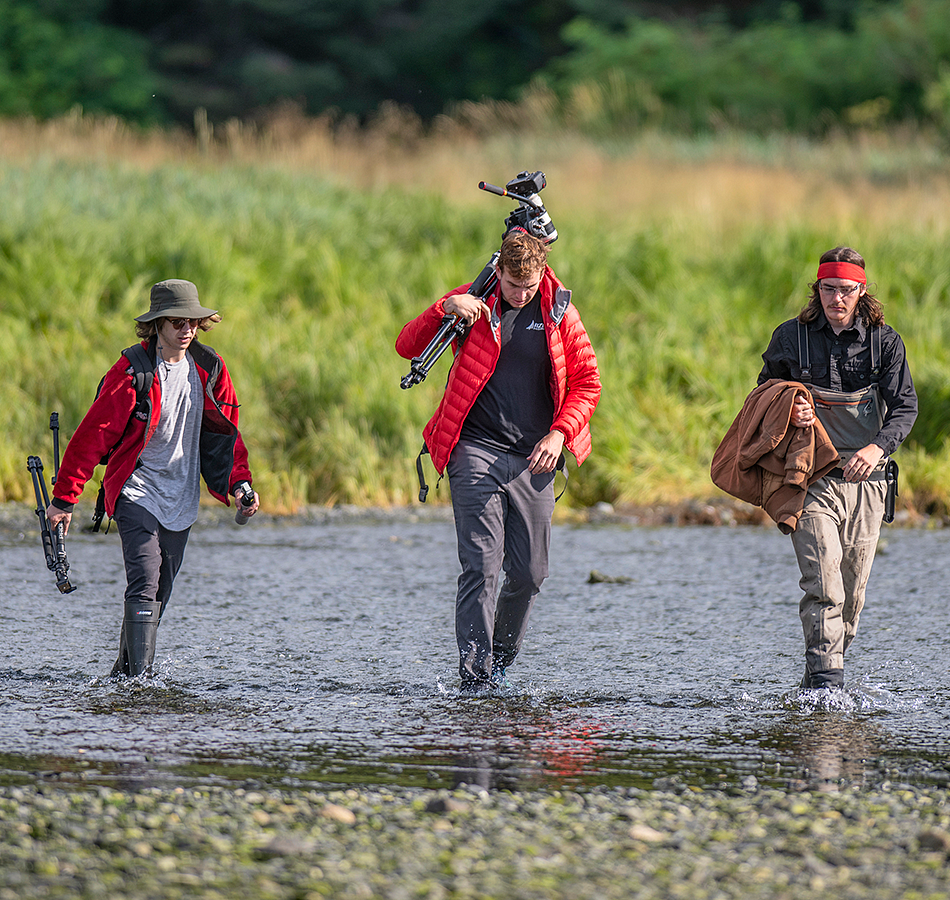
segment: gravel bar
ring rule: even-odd
[[[389,789],[321,791],[279,791],[212,787],[117,789],[109,786],[40,785],[0,786],[0,900],[51,898],[236,898],[314,900],[321,898],[500,898],[560,898],[608,900],[612,898],[816,898],[947,898],[950,881],[950,796],[945,789],[910,786],[832,791],[600,789],[582,792]]]

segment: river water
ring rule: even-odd
[[[68,550],[75,593],[59,595],[32,526],[0,532],[0,778],[137,784],[174,783],[327,787],[392,784],[448,788],[463,783],[492,788],[697,785],[728,788],[947,783],[950,779],[950,602],[950,531],[886,527],[858,636],[846,662],[847,689],[830,697],[796,691],[803,665],[795,559],[788,539],[772,527],[636,527],[623,524],[554,526],[551,575],[533,612],[529,634],[506,688],[488,697],[458,697],[453,622],[454,590],[458,567],[451,521],[404,516],[338,518],[306,523],[255,520],[243,529],[220,517],[196,526],[158,638],[157,675],[147,682],[108,679],[117,646],[124,578],[117,535],[70,534]],[[615,581],[589,581],[594,570]]]

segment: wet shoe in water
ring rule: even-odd
[[[506,676],[506,667],[502,667],[493,670],[489,682],[492,687],[498,689],[503,689],[509,687],[510,683]]]
[[[484,696],[490,692],[492,686],[490,681],[463,680],[459,689],[459,696],[466,697],[473,697]]]
[[[800,690],[821,690],[835,688],[843,689],[844,683],[844,673],[843,669],[830,669],[810,673],[806,671],[804,676],[800,685]]]

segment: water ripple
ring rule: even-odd
[[[467,782],[489,787],[627,785],[864,784],[947,780],[950,668],[943,644],[950,622],[945,596],[950,535],[896,529],[875,565],[860,634],[849,654],[844,691],[798,693],[802,659],[796,563],[788,540],[772,529],[555,527],[552,570],[508,686],[483,697],[459,697],[454,660],[454,588],[458,567],[450,522],[384,522],[196,529],[159,638],[156,676],[148,682],[108,679],[117,643],[123,574],[116,535],[71,537],[70,560],[79,590],[65,598],[57,594],[36,545],[0,539],[6,582],[0,674],[0,777],[294,785],[397,784],[441,786]],[[614,580],[590,581],[594,569]]]

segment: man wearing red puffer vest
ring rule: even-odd
[[[458,315],[471,327],[455,354],[441,403],[422,433],[437,471],[449,476],[461,566],[456,603],[456,631],[463,693],[476,693],[501,684],[524,639],[530,610],[548,571],[555,474],[565,445],[580,465],[592,449],[588,423],[600,397],[601,385],[594,351],[570,294],[547,264],[548,245],[525,232],[513,229],[503,240],[497,264],[497,284],[484,300],[472,295],[467,284],[454,289],[405,326],[396,341],[396,350],[408,360],[419,355],[438,331],[446,314]],[[506,575],[499,593],[498,584],[502,570]]]

